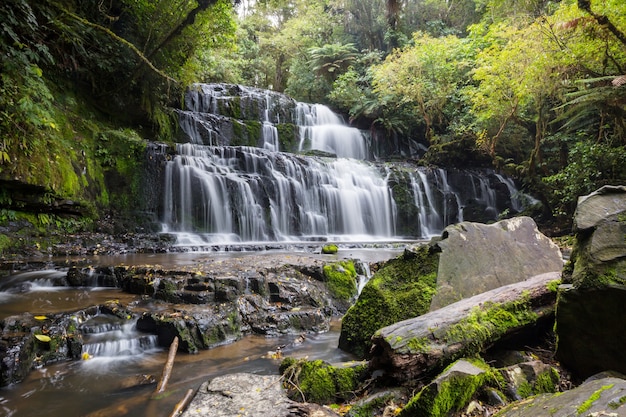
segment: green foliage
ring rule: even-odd
[[[589,194],[601,186],[607,184],[623,183],[626,179],[626,146],[614,146],[608,143],[591,141],[585,135],[572,144],[568,151],[567,164],[557,172],[542,179],[550,191],[550,201],[555,215],[563,217],[570,216],[576,206],[578,196]]]
[[[435,292],[436,276],[438,265],[438,254],[432,253],[428,244],[418,248],[416,252],[406,251],[399,257],[389,261],[371,278],[362,291],[357,301],[348,311],[342,321],[342,327],[339,344],[342,349],[350,351],[360,357],[365,357],[369,351],[371,338],[378,329],[402,320],[418,316],[428,311],[430,307],[430,302]]]

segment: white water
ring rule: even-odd
[[[368,155],[365,137],[359,130],[345,125],[341,119],[326,106],[318,104],[297,103],[296,112],[296,122],[299,126],[300,132],[300,136],[299,151],[316,150],[335,155],[341,158],[350,158],[362,160],[367,159]]]
[[[177,147],[178,154],[166,167],[164,218],[168,232],[179,232],[181,240],[191,244],[192,236],[185,232],[193,231],[195,235],[201,235],[206,243],[278,241],[293,241],[332,237],[342,240],[356,240],[391,239],[395,234],[395,204],[388,186],[386,174],[377,171],[373,166],[351,159],[325,161],[310,158],[305,159],[289,154],[273,152],[264,149],[244,147],[215,147],[184,144]]]

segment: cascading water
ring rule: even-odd
[[[167,161],[164,172],[164,198],[161,212],[165,231],[176,234],[180,245],[190,245],[250,242],[325,241],[374,241],[432,236],[440,232],[446,225],[465,220],[493,220],[504,210],[520,211],[511,201],[516,191],[511,181],[491,173],[482,174],[413,167],[407,178],[390,183],[392,166],[366,162],[370,155],[366,138],[359,130],[345,125],[340,118],[324,105],[299,103],[280,94],[247,87],[217,84],[192,86],[186,97],[187,110],[180,112],[180,124],[190,143],[176,145],[176,156]],[[403,180],[412,197],[411,207],[396,203],[397,187]],[[337,158],[297,155],[289,152],[317,151]],[[416,228],[406,223],[418,223]],[[241,146],[244,142],[254,146]],[[289,149],[278,149],[290,145]]]
[[[395,235],[394,225],[395,205],[383,173],[378,172],[373,166],[349,159],[326,161],[249,147],[219,147],[184,144],[177,147],[178,155],[166,167],[164,218],[170,232],[184,232],[192,230],[206,243],[224,242],[277,241],[323,239],[329,237],[340,240],[356,240],[389,239]]]
[[[368,155],[365,138],[358,129],[353,128],[344,125],[342,120],[326,106],[316,104],[312,105],[304,103],[297,103],[296,112],[296,122],[299,127],[300,133],[299,151],[314,150],[320,151],[335,155],[341,158],[352,158],[362,160],[367,159]]]
[[[152,351],[153,352],[158,350],[158,336],[138,332],[136,329],[136,320],[131,320],[125,321],[109,315],[102,314],[94,316],[78,327],[83,335],[85,342],[83,346],[82,353],[83,357],[91,359],[97,359],[109,361],[131,358],[137,355]]]

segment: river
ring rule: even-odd
[[[158,381],[168,353],[160,348],[148,347],[139,351],[131,349],[96,355],[87,360],[65,361],[33,370],[23,382],[0,389],[0,414],[9,417],[47,416],[52,417],[85,416],[169,416],[175,405],[189,388],[197,389],[202,382],[221,374],[237,372],[249,372],[261,374],[274,374],[278,372],[279,359],[274,359],[272,353],[280,347],[283,356],[306,357],[336,362],[354,359],[348,354],[336,348],[341,324],[337,317],[328,333],[271,337],[252,335],[195,355],[179,353],[176,358],[167,393],[157,399],[151,398],[156,384],[138,385],[133,381],[141,380],[144,375],[153,375]],[[42,315],[77,310],[115,299],[125,304],[138,300],[139,296],[127,294],[112,288],[73,288],[53,286],[56,279],[67,272],[67,268],[55,268],[38,271],[14,274],[0,281],[0,319],[25,312]],[[290,252],[268,251],[249,253],[244,252],[141,254],[80,258],[81,263],[95,266],[156,264],[169,268],[194,265],[198,263],[236,257],[244,264],[252,253],[256,258],[265,254],[290,256]],[[398,255],[401,247],[390,249],[346,249],[328,259],[347,257],[359,259],[368,263],[385,260]],[[121,329],[121,339],[132,337],[132,329]],[[306,256],[322,257],[311,253]],[[61,260],[55,260],[57,265],[62,264]],[[77,262],[76,258],[65,262]]]

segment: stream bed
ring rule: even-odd
[[[177,353],[166,395],[151,398],[157,383],[144,384],[149,378],[159,380],[168,352],[158,346],[146,335],[138,334],[131,323],[120,324],[106,321],[96,316],[80,324],[85,340],[83,356],[89,359],[58,362],[32,371],[23,382],[0,389],[0,414],[9,417],[45,416],[54,417],[83,416],[169,416],[176,403],[181,400],[188,389],[197,389],[202,382],[222,374],[240,372],[263,374],[277,374],[280,361],[273,353],[279,350],[282,356],[306,357],[334,362],[348,361],[355,358],[337,348],[340,326],[339,319],[333,321],[329,332],[317,334],[291,334],[274,337],[251,335],[234,342],[195,354]],[[141,296],[127,294],[116,288],[92,287],[69,288],[57,284],[68,271],[64,267],[31,272],[16,273],[0,280],[0,319],[25,312],[42,315],[76,310],[114,300],[127,304],[137,301]],[[244,265],[247,259],[258,259],[264,253],[255,252],[255,258],[247,258],[251,253],[240,252],[236,253],[191,253],[103,256],[80,260],[94,266],[158,264],[168,268],[190,266],[198,263],[236,257]],[[388,249],[357,249],[343,250],[327,259],[351,257],[366,263],[377,262],[396,256],[401,248]],[[284,252],[285,259],[292,255]],[[316,257],[323,255],[307,254]]]

